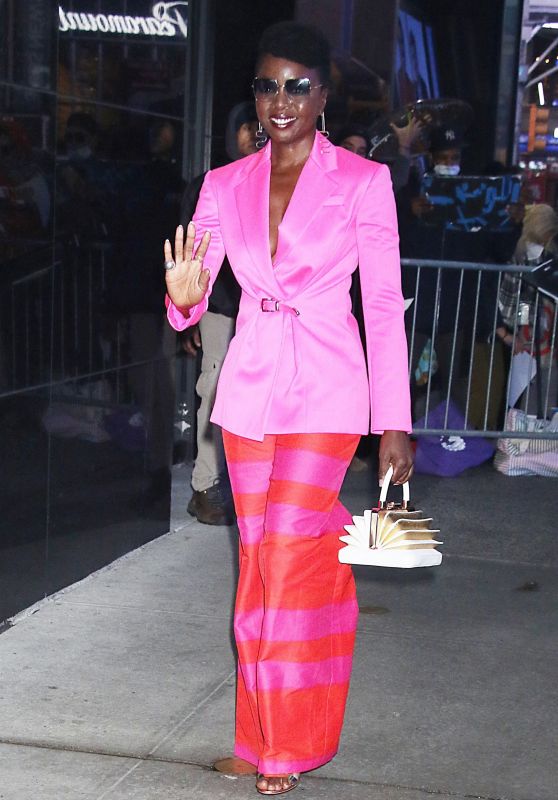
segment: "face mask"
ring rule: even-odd
[[[459,175],[460,171],[460,165],[456,164],[454,165],[436,164],[434,167],[434,171],[436,175],[443,176],[455,176]]]
[[[76,147],[68,147],[67,150],[69,158],[79,160],[84,160],[92,156],[92,149],[87,145],[83,145]]]
[[[537,244],[533,242],[526,242],[526,255],[528,260],[537,260],[542,254],[544,249],[542,245]]]

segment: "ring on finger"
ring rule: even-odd
[[[164,263],[164,267],[166,271],[171,270],[175,268],[176,264],[175,260],[169,259],[171,260],[166,260]]]

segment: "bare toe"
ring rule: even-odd
[[[299,781],[299,775],[295,774],[275,776],[267,776],[259,774],[256,783],[257,790],[262,794],[270,795],[281,794],[288,792],[296,787]]]

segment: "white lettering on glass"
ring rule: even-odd
[[[60,32],[75,31],[111,33],[131,35],[145,35],[152,36],[173,37],[181,35],[186,39],[188,34],[187,14],[188,0],[183,0],[179,2],[157,2],[152,7],[152,15],[148,17],[110,14],[98,14],[83,12],[67,12],[59,5],[59,28]]]
[[[171,26],[177,26],[186,39],[188,33],[187,24],[182,15],[179,9],[180,6],[187,6],[187,2],[157,2],[152,9],[152,15],[163,23],[167,23]]]

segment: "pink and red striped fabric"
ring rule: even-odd
[[[237,694],[235,754],[257,766],[259,772],[270,775],[311,770],[329,761],[337,752],[349,683],[358,610],[352,570],[338,562],[339,536],[352,518],[336,498],[360,436],[349,434],[293,434],[265,435],[263,442],[241,437],[222,431],[240,533],[240,570],[235,613],[235,633],[239,657]]]

